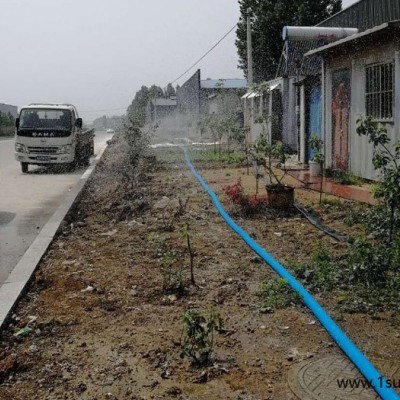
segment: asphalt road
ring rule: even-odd
[[[0,140],[0,284],[4,281],[15,266],[43,227],[61,203],[68,192],[77,183],[84,172],[86,168],[78,169],[72,172],[65,172],[54,168],[50,169],[42,167],[29,166],[29,173],[22,175],[20,165],[14,158],[14,139]],[[113,136],[101,131],[96,131],[95,142],[95,155],[106,145],[106,141]]]

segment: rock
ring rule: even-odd
[[[168,205],[170,201],[170,199],[169,198],[164,196],[161,200],[157,201],[153,206],[153,209],[157,210],[161,210],[165,209]]]
[[[116,234],[117,233],[117,229],[116,229],[103,233],[99,234],[99,236],[106,236],[110,237]]]
[[[259,358],[255,359],[252,363],[252,366],[255,367],[261,367],[263,363],[261,359]]]
[[[175,302],[177,300],[177,296],[174,294],[172,294],[168,296],[167,297],[170,302]]]
[[[193,383],[206,383],[208,379],[208,372],[207,370],[203,370],[201,374],[193,380]]]
[[[265,314],[269,313],[273,313],[275,311],[270,307],[264,307],[260,309],[259,312]]]
[[[82,393],[86,391],[87,389],[87,387],[85,383],[79,383],[76,388],[76,392],[78,393]]]
[[[173,386],[166,391],[166,395],[174,397],[176,397],[182,394],[182,390],[179,387]]]

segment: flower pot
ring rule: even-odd
[[[321,165],[319,162],[313,161],[309,161],[309,170],[310,176],[314,177],[322,175],[321,174]]]
[[[283,209],[287,209],[293,206],[294,200],[294,189],[292,186],[278,185],[266,185],[266,189],[268,197],[268,203],[272,208]]]

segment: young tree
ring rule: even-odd
[[[251,8],[252,26],[252,34],[254,79],[256,83],[274,78],[279,62],[283,48],[282,33],[283,26],[289,25],[313,26],[341,10],[343,0],[239,0],[240,11],[241,15],[236,31],[237,37],[236,44],[239,57],[239,67],[247,73],[247,10]]]
[[[376,198],[381,199],[389,212],[389,225],[387,241],[391,246],[395,232],[398,228],[398,224],[400,211],[400,140],[392,144],[387,132],[386,128],[381,126],[378,122],[374,120],[372,116],[368,116],[357,121],[357,134],[368,137],[368,142],[372,144],[373,148],[373,158],[372,160],[375,170],[379,171],[381,180],[377,185],[374,194]]]

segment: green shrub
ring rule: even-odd
[[[222,329],[223,322],[220,316],[213,311],[208,318],[204,317],[198,310],[190,309],[185,312],[182,318],[183,333],[184,337],[183,339],[182,350],[180,354],[181,358],[187,357],[191,358],[193,364],[200,366],[207,365],[210,363],[215,344],[214,332]]]
[[[347,256],[348,274],[349,281],[353,282],[361,283],[367,287],[381,285],[385,284],[388,270],[390,269],[391,261],[390,248],[382,244],[374,243],[365,237],[359,237],[352,243]]]
[[[316,287],[322,291],[327,290],[333,289],[336,279],[334,271],[332,267],[332,259],[329,253],[325,247],[319,242],[316,247],[313,253],[312,262],[312,267],[314,271],[313,282]]]
[[[264,307],[268,307],[278,309],[284,308],[298,304],[299,304],[300,300],[300,296],[289,286],[287,280],[280,278],[278,278],[266,283],[261,284],[260,289],[258,294],[263,300]]]
[[[183,273],[183,269],[182,265],[179,261],[179,254],[171,251],[168,251],[164,253],[159,266],[159,270],[162,276],[163,280],[163,290],[167,292],[171,291],[184,292]]]

